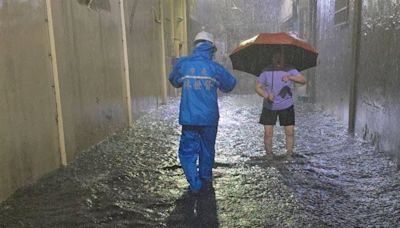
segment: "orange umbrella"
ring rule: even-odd
[[[316,66],[316,63],[318,54],[314,47],[305,41],[282,32],[280,33],[261,33],[250,39],[241,42],[239,46],[233,50],[233,52],[229,55],[232,62],[233,69],[243,71],[254,75],[259,76],[267,66],[272,64],[272,54],[278,50],[282,50],[286,57],[287,63],[293,66],[300,71]]]

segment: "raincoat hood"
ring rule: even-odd
[[[193,56],[199,56],[204,57],[210,59],[212,59],[214,54],[215,47],[214,44],[208,41],[205,41],[198,44],[197,45],[194,49],[193,52]]]

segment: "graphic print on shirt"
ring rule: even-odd
[[[283,87],[278,94],[280,97],[285,98],[286,96],[287,95],[292,96],[292,92],[290,87],[286,85],[286,86]]]

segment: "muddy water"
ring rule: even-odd
[[[301,103],[296,104],[296,151],[298,156],[290,158],[284,156],[284,133],[280,127],[276,127],[274,142],[274,151],[277,156],[273,159],[263,157],[262,127],[257,123],[261,101],[257,96],[231,96],[220,99],[221,117],[217,139],[217,154],[214,172],[214,191],[199,197],[192,197],[186,193],[187,185],[176,155],[181,127],[177,123],[178,101],[174,101],[143,117],[135,123],[135,127],[120,134],[114,135],[81,154],[73,164],[66,168],[50,174],[35,184],[20,190],[0,205],[0,227],[376,227],[397,227],[400,223],[400,180],[395,164],[378,152],[367,142],[349,136],[344,126],[311,104]]]

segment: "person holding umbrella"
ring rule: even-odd
[[[259,122],[264,125],[264,144],[267,155],[273,155],[272,150],[272,145],[273,129],[279,117],[280,126],[284,126],[286,137],[286,150],[289,155],[293,155],[295,115],[293,104],[292,91],[293,83],[306,83],[305,77],[299,72],[317,65],[317,61],[318,53],[312,45],[301,39],[291,34],[284,32],[276,33],[261,33],[240,43],[230,54],[233,69],[243,71],[258,77],[255,90],[257,94],[264,98],[262,111]]]
[[[268,156],[273,155],[272,147],[273,131],[279,117],[280,126],[284,127],[286,139],[286,147],[287,155],[292,156],[293,154],[294,140],[294,133],[295,117],[294,104],[292,96],[292,92],[293,84],[296,83],[305,84],[307,79],[292,66],[286,64],[286,57],[281,49],[277,49],[272,56],[272,65],[269,66],[261,73],[256,82],[255,90],[258,95],[264,98],[262,111],[259,122],[260,124],[264,125],[264,144],[265,150]]]
[[[236,86],[236,79],[221,65],[213,61],[213,57],[216,50],[212,34],[202,31],[195,36],[194,43],[195,47],[192,54],[186,57],[183,57],[178,60],[169,76],[169,80],[172,85],[177,88],[182,88],[180,104],[179,122],[182,126],[182,130],[178,154],[180,162],[189,185],[189,193],[197,194],[202,190],[212,190],[212,169],[214,164],[216,135],[219,118],[218,99],[217,90],[224,92],[229,92]],[[197,160],[199,167],[197,169]]]

